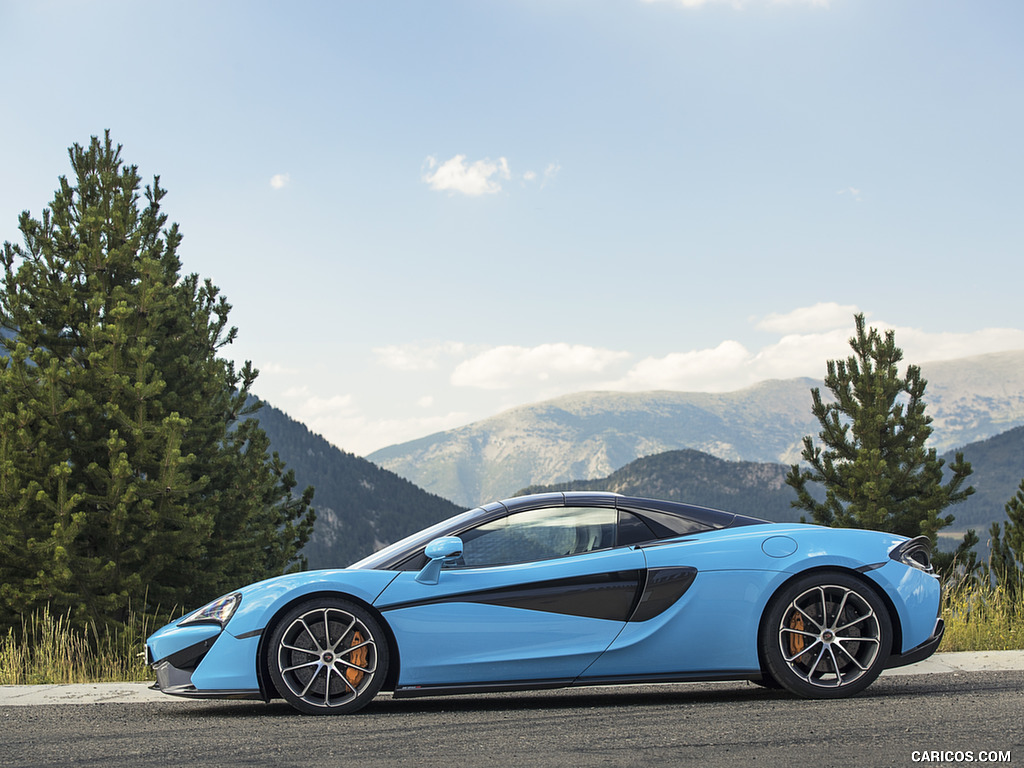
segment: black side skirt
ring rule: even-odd
[[[649,676],[595,677],[591,678],[511,681],[499,683],[477,683],[430,685],[410,685],[395,687],[394,698],[408,698],[433,696],[554,689],[572,687],[612,685],[633,685],[666,683],[756,680],[762,677],[762,670],[726,670],[713,672],[673,673]]]

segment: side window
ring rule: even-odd
[[[489,522],[461,535],[464,544],[463,559],[458,566],[479,567],[544,560],[615,547],[616,510],[609,508],[555,507],[527,511]]]
[[[646,509],[629,512],[620,509],[619,516],[618,546],[626,545],[695,534],[714,529],[710,526],[684,516],[656,510]]]
[[[621,509],[618,513],[618,546],[637,544],[657,540],[659,536],[640,517]]]
[[[712,527],[686,517],[665,512],[647,509],[637,513],[651,529],[659,539],[680,536],[691,535],[713,529]]]

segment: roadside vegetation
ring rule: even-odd
[[[94,623],[82,627],[72,622],[68,614],[54,615],[47,606],[22,619],[20,626],[9,628],[5,637],[0,638],[0,685],[60,684],[145,681],[154,679],[153,671],[145,664],[145,638],[161,625],[142,615],[131,613],[123,625],[98,629]]]
[[[942,615],[946,623],[946,630],[939,652],[1002,650],[1024,649],[1024,573],[1018,571],[1015,577],[1005,578],[998,581],[971,578],[947,583],[943,592]]]

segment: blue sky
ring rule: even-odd
[[[856,310],[877,326],[891,327],[913,363],[1024,347],[1020,300],[1024,238],[1024,45],[1024,3],[981,0],[556,0],[361,2],[64,2],[0,0],[0,90],[5,108],[0,128],[0,240],[16,240],[19,211],[39,215],[68,166],[66,149],[108,129],[146,179],[160,173],[168,215],[182,227],[184,269],[212,279],[230,299],[240,335],[230,354],[262,369],[255,392],[345,449],[359,454],[485,417],[511,406],[583,389],[724,391],[769,378],[822,375],[829,357],[845,356]]]

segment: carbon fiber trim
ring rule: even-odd
[[[638,605],[643,572],[638,570],[628,570],[537,582],[400,603],[381,608],[382,612],[443,603],[475,603],[626,622]]]
[[[635,610],[628,620],[632,622],[646,621],[662,613],[682,597],[692,584],[697,574],[697,569],[690,567],[662,567],[648,569],[645,587]]]

